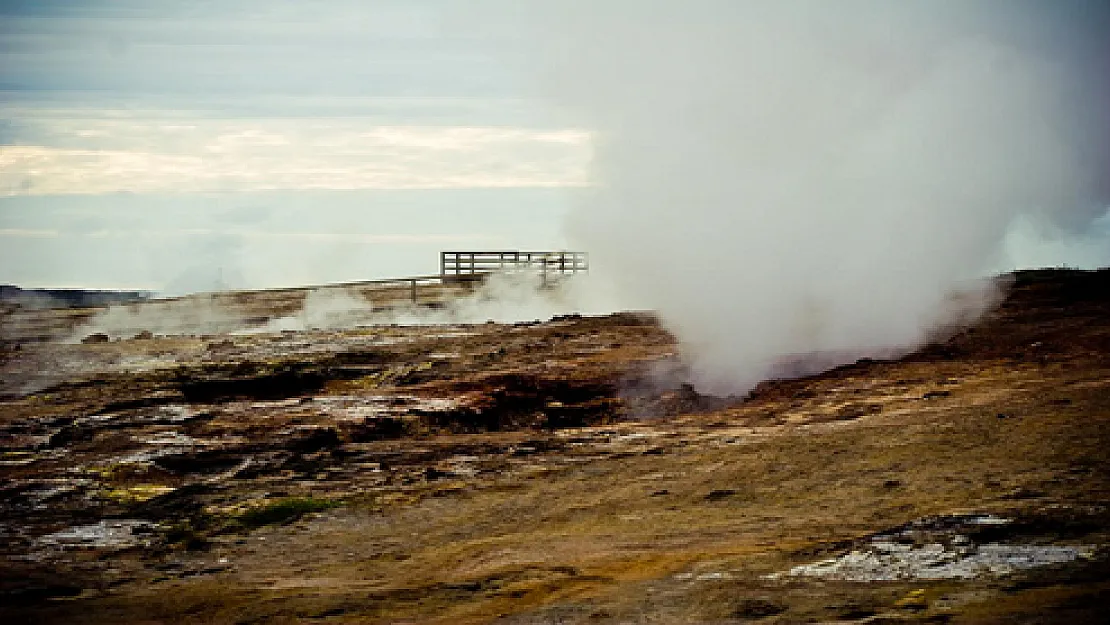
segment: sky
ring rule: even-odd
[[[330,0],[322,3],[243,0],[180,3],[125,0],[3,2],[0,11],[0,282],[31,286],[148,289],[171,293],[226,287],[263,287],[436,273],[441,249],[564,249],[561,223],[577,191],[585,184],[591,133],[527,94],[520,77],[489,53],[488,45],[447,29],[448,0]]]
[[[452,27],[469,5],[453,0],[217,0],[181,2],[146,0],[0,0],[0,282],[32,287],[146,289],[171,294],[218,288],[258,288],[437,273],[441,249],[562,249],[570,246],[562,226],[587,189],[597,133],[579,118],[544,99],[520,68],[481,38],[482,29]],[[1109,216],[1067,233],[1026,219],[1007,238],[1007,256],[997,267],[1075,264],[1108,257]]]

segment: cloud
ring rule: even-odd
[[[26,284],[114,284],[166,288],[231,282],[260,287],[434,272],[442,248],[562,246],[558,224],[571,196],[585,186],[593,139],[577,121],[520,93],[519,78],[468,36],[445,36],[440,27],[443,9],[455,0],[336,0],[321,4],[236,0],[179,4],[129,0],[0,4],[0,88],[0,230],[0,269],[6,280]],[[32,236],[32,231],[57,232],[57,236]]]
[[[60,235],[57,230],[43,229],[0,228],[0,229],[0,237],[36,238],[54,238]]]
[[[145,239],[208,238],[233,237],[251,240],[284,240],[294,242],[319,242],[408,245],[447,244],[472,241],[485,238],[481,235],[469,234],[383,234],[316,232],[282,232],[247,230],[223,230],[199,228],[180,228],[152,230],[130,229],[100,229],[79,233],[70,233],[66,236],[92,238]],[[0,237],[41,238],[56,238],[62,235],[58,230],[0,228]]]
[[[176,193],[308,189],[427,189],[556,187],[584,185],[591,136],[582,130],[545,128],[376,125],[365,120],[315,118],[239,120],[196,118],[185,122],[151,118],[103,119],[37,119],[37,133],[47,145],[0,145],[0,196],[130,193]]]

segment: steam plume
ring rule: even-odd
[[[656,309],[682,343],[699,387],[714,392],[742,392],[797,358],[813,354],[823,366],[917,347],[934,330],[985,306],[989,290],[969,303],[968,290],[998,256],[1008,227],[1018,217],[1034,215],[1079,231],[1106,210],[1106,11],[1094,2],[811,0],[770,1],[708,0],[555,0],[491,5],[481,24],[506,37],[501,41],[550,99],[596,131],[594,187],[572,217],[569,231],[575,247],[591,251],[596,274],[608,269],[615,289]]]

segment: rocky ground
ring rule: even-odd
[[[66,343],[6,335],[0,354],[0,623],[895,623],[1106,623],[1110,572],[1110,272],[1039,271],[1018,273],[1008,299],[975,326],[896,361],[863,361],[804,379],[766,382],[746,397],[706,397],[683,384],[673,339],[647,314],[557,318],[543,323],[407,327],[377,326],[350,330],[135,338]],[[39,328],[65,326],[57,319],[38,318]]]

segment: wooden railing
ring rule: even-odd
[[[493,252],[441,252],[441,272],[437,275],[431,275],[322,284],[313,286],[258,289],[250,292],[278,296],[286,295],[293,296],[319,289],[389,289],[414,303],[418,303],[422,291],[426,293],[436,287],[461,288],[472,289],[494,272],[509,270],[530,270],[541,274],[544,286],[552,284],[549,278],[588,272],[588,254],[580,252],[542,252],[497,251]],[[212,295],[223,298],[235,298],[239,292],[219,292]],[[149,301],[168,301],[191,298],[199,294],[195,294],[172,298],[159,298]]]
[[[477,278],[485,274],[509,270],[528,270],[540,272],[545,275],[554,274],[574,274],[588,272],[588,254],[581,252],[569,252],[484,251],[480,252],[441,252],[441,275],[445,278]]]

